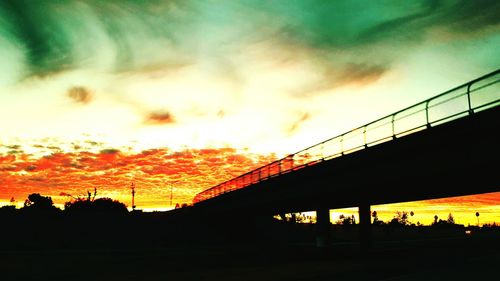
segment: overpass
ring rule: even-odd
[[[318,247],[328,243],[329,208],[359,207],[362,243],[369,245],[371,205],[393,203],[500,191],[499,161],[500,157],[499,141],[500,101],[500,69],[426,100],[285,157],[262,167],[208,189],[195,196],[193,209],[205,214],[244,213],[271,215],[294,212],[317,211]]]

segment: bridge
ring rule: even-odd
[[[317,245],[321,247],[328,244],[329,209],[358,207],[362,247],[368,247],[370,243],[371,205],[404,202],[500,191],[499,154],[500,88],[500,69],[416,104],[292,154],[197,194],[193,201],[193,211],[205,214],[221,214],[240,213],[267,215],[308,211],[317,211]]]

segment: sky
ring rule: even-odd
[[[435,95],[453,87],[497,69],[500,64],[498,49],[500,45],[500,2],[492,0],[364,1],[298,1],[165,0],[55,1],[4,0],[0,5],[0,200],[7,203],[13,196],[20,206],[28,194],[35,192],[51,196],[58,205],[70,199],[59,194],[85,195],[87,190],[98,189],[98,195],[111,197],[130,204],[130,183],[135,182],[137,207],[148,210],[169,209],[171,193],[174,203],[189,203],[196,193],[276,159]],[[500,221],[499,192],[466,199],[443,199],[440,206],[454,210],[466,206],[491,212],[490,221]],[[431,208],[433,203],[414,203],[423,208]]]

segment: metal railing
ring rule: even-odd
[[[500,105],[500,69],[433,97],[342,134],[329,139],[292,154],[201,192],[194,197],[193,203],[197,203],[262,181],[334,158],[391,140],[444,123],[490,108]]]

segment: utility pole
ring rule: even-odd
[[[132,180],[131,186],[132,194],[132,207],[133,211],[134,211],[136,207],[135,204],[135,184]]]

